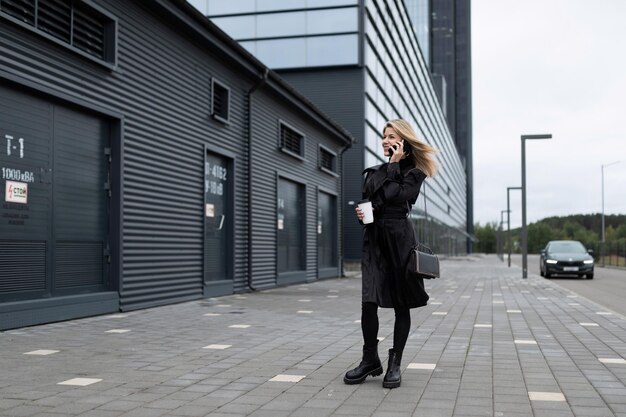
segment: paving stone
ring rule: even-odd
[[[273,410],[257,410],[250,414],[250,417],[286,417],[290,415],[290,412],[281,411]]]
[[[185,401],[160,399],[155,401],[150,402],[145,405],[146,407],[153,408],[171,410],[178,408],[185,405],[186,403]]]
[[[120,417],[120,413],[117,411],[111,411],[94,409],[80,414],[80,417]],[[152,414],[156,416],[163,415],[161,412],[157,412],[157,413]]]
[[[26,402],[25,400],[11,399],[4,399],[0,398],[0,410],[6,409],[13,408]]]
[[[533,416],[536,417],[575,417],[574,413],[570,410],[554,410],[544,409],[540,409],[538,410],[533,410]],[[577,417],[586,417],[584,416],[576,416]]]
[[[259,405],[251,404],[239,404],[229,403],[219,408],[219,412],[226,414],[235,414],[248,415],[259,408]]]
[[[438,408],[418,407],[411,416],[414,417],[451,417],[453,414],[453,408],[446,408],[442,409]]]
[[[119,417],[154,417],[167,415],[170,410],[160,410],[153,408],[136,408],[134,409],[119,415]]]

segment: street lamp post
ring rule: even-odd
[[[501,227],[498,227],[496,231],[496,250],[497,256],[500,260],[501,258],[501,253],[502,249],[501,238],[502,240],[501,233]]]
[[[521,187],[507,187],[507,213],[508,211],[507,218],[507,229],[508,251],[508,267],[512,266],[511,265],[511,248],[510,225],[510,190],[520,190],[523,188]]]
[[[605,232],[604,197],[604,168],[618,163],[621,161],[617,161],[610,163],[601,165],[602,190],[602,205],[601,226],[602,230],[601,231],[601,251],[600,255],[602,259],[602,266],[605,267],[605,258],[604,254],[605,248]]]
[[[522,270],[523,274],[522,278],[527,279],[527,236],[526,213],[526,180],[525,157],[525,140],[542,139],[552,139],[552,134],[537,134],[535,135],[521,135],[522,161],[522,237]]]
[[[500,252],[501,256],[501,260],[503,261],[504,247],[504,242],[505,242],[503,234],[503,214],[505,213],[509,213],[510,211],[507,206],[507,210],[501,210],[501,218],[499,230],[501,236],[500,241],[501,248]]]

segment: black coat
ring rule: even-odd
[[[364,170],[365,178],[363,188],[363,197],[371,200],[374,210],[374,222],[364,226],[362,254],[362,302],[374,302],[381,307],[415,308],[426,305],[429,297],[424,288],[422,279],[408,279],[406,272],[410,250],[417,242],[412,222],[408,218],[409,208],[415,203],[426,175],[421,171],[414,168],[409,161],[403,160],[399,163],[387,163]]]

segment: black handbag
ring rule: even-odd
[[[409,261],[409,274],[415,278],[429,279],[440,278],[439,258],[432,251],[430,248],[418,242],[411,250]]]
[[[410,278],[432,279],[440,277],[439,259],[438,258],[429,247],[418,242],[415,246],[411,248],[409,259],[408,274]],[[425,191],[424,189],[425,214],[427,217],[426,198]],[[409,209],[408,215],[410,215],[411,208],[407,201],[407,205]]]

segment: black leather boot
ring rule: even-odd
[[[402,356],[402,352],[398,352],[393,349],[389,349],[389,353],[388,368],[383,381],[383,388],[395,388],[400,387],[401,383],[401,372],[400,367]]]
[[[381,375],[383,368],[377,352],[377,345],[370,347],[363,346],[363,358],[359,365],[355,368],[347,372],[344,377],[344,383],[349,384],[359,384],[363,382],[368,375],[375,376]]]

